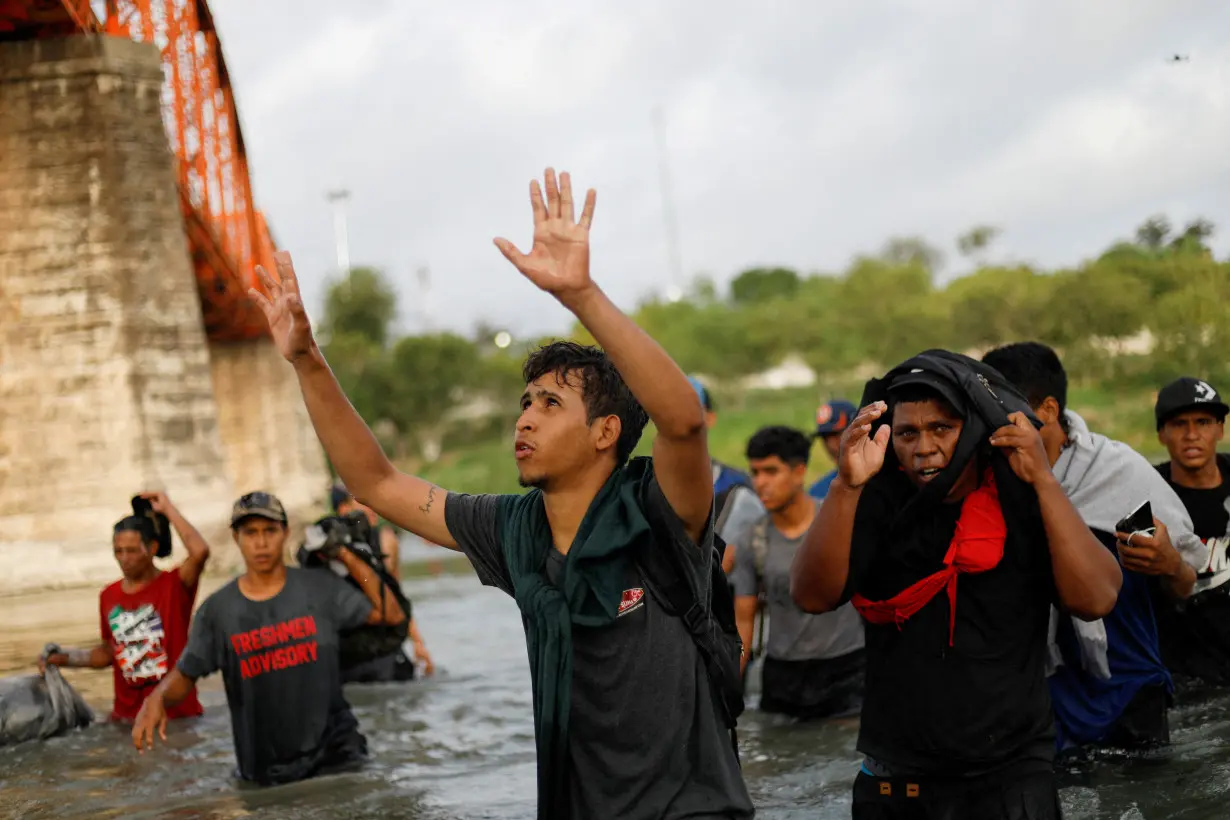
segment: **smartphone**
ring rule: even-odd
[[[1116,524],[1117,531],[1126,534],[1140,533],[1150,537],[1154,534],[1155,528],[1150,501],[1147,499]]]

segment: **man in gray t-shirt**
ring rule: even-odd
[[[864,630],[858,613],[849,603],[831,613],[815,615],[804,613],[790,598],[790,566],[820,503],[807,494],[804,481],[810,445],[804,434],[791,428],[774,426],[761,429],[748,441],[747,454],[754,485],[768,512],[731,538],[735,548],[735,565],[731,575],[735,596],[736,619],[745,645],[750,645],[755,614],[760,595],[765,598],[769,628],[762,680],[761,710],[804,718],[818,718],[857,712],[862,702]]]
[[[176,666],[146,699],[132,729],[133,744],[142,751],[152,747],[155,732],[165,740],[166,708],[183,700],[200,678],[221,671],[230,712],[238,778],[264,785],[287,783],[362,762],[368,747],[342,691],[339,650],[341,632],[369,624],[396,625],[405,617],[397,598],[351,550],[341,548],[335,556],[356,580],[357,588],[328,572],[286,567],[284,561],[288,519],[282,503],[270,493],[254,492],[240,498],[232,509],[232,533],[246,566],[244,573],[206,598],[193,618],[187,645]]]

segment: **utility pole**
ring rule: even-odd
[[[350,197],[350,192],[346,189],[336,189],[326,193],[326,198],[331,204],[333,208],[335,238],[338,270],[349,287],[350,269],[346,214],[346,205]]]
[[[669,273],[671,285],[668,287],[667,296],[670,301],[678,301],[683,296],[683,275],[669,171],[669,163],[666,143],[664,117],[660,106],[655,106],[652,113],[659,164],[659,177],[663,206],[663,216],[666,239]]]
[[[428,266],[420,266],[416,272],[420,296],[418,309],[421,328],[424,333],[432,333],[433,327],[430,305],[431,275]]]

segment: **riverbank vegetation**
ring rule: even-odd
[[[1151,458],[1161,455],[1150,423],[1154,391],[1177,375],[1197,375],[1225,385],[1230,378],[1230,260],[1216,260],[1207,245],[1215,226],[1202,218],[1175,229],[1164,217],[1154,217],[1095,257],[1068,268],[1049,270],[995,260],[993,226],[976,227],[956,241],[957,259],[969,272],[939,282],[943,252],[918,238],[891,238],[878,252],[857,257],[840,273],[804,273],[779,266],[743,270],[724,288],[699,278],[681,300],[649,299],[634,308],[635,317],[689,372],[703,375],[719,402],[719,423],[710,440],[715,456],[739,465],[746,437],[763,424],[786,423],[809,429],[817,402],[838,395],[857,401],[866,378],[925,348],[940,347],[976,353],[998,344],[1031,338],[1060,349],[1074,384],[1070,404],[1098,430],[1129,442]],[[396,336],[397,294],[377,268],[357,268],[329,286],[321,329],[327,358],[353,402],[394,458],[443,486],[472,492],[516,490],[509,445],[523,355],[542,339],[512,339],[488,326],[469,334],[443,333]],[[812,386],[770,390],[751,386],[749,378],[789,359],[807,366],[816,378]],[[813,473],[830,468],[817,448]],[[560,335],[589,341],[581,328]]]

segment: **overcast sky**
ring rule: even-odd
[[[1225,0],[863,0],[857,3],[702,0],[607,0],[603,2],[361,0],[211,0],[237,96],[257,196],[280,245],[293,253],[312,308],[336,264],[328,188],[348,187],[351,262],[384,267],[400,292],[403,330],[420,329],[417,269],[431,270],[429,312],[436,327],[469,332],[479,320],[523,334],[565,330],[567,314],[520,277],[490,243],[501,234],[526,248],[532,231],[526,186],[547,164],[573,172],[574,184],[599,190],[593,237],[594,276],[626,308],[672,282],[652,110],[662,109],[684,275],[707,274],[724,283],[744,267],[768,264],[835,272],[891,235],[920,234],[949,253],[948,277],[964,270],[952,240],[971,225],[989,223],[1004,229],[990,256],[1058,267],[1094,255],[1153,213],[1167,213],[1176,224],[1201,214],[1222,227],[1214,243],[1220,256],[1230,251],[1230,6]]]

